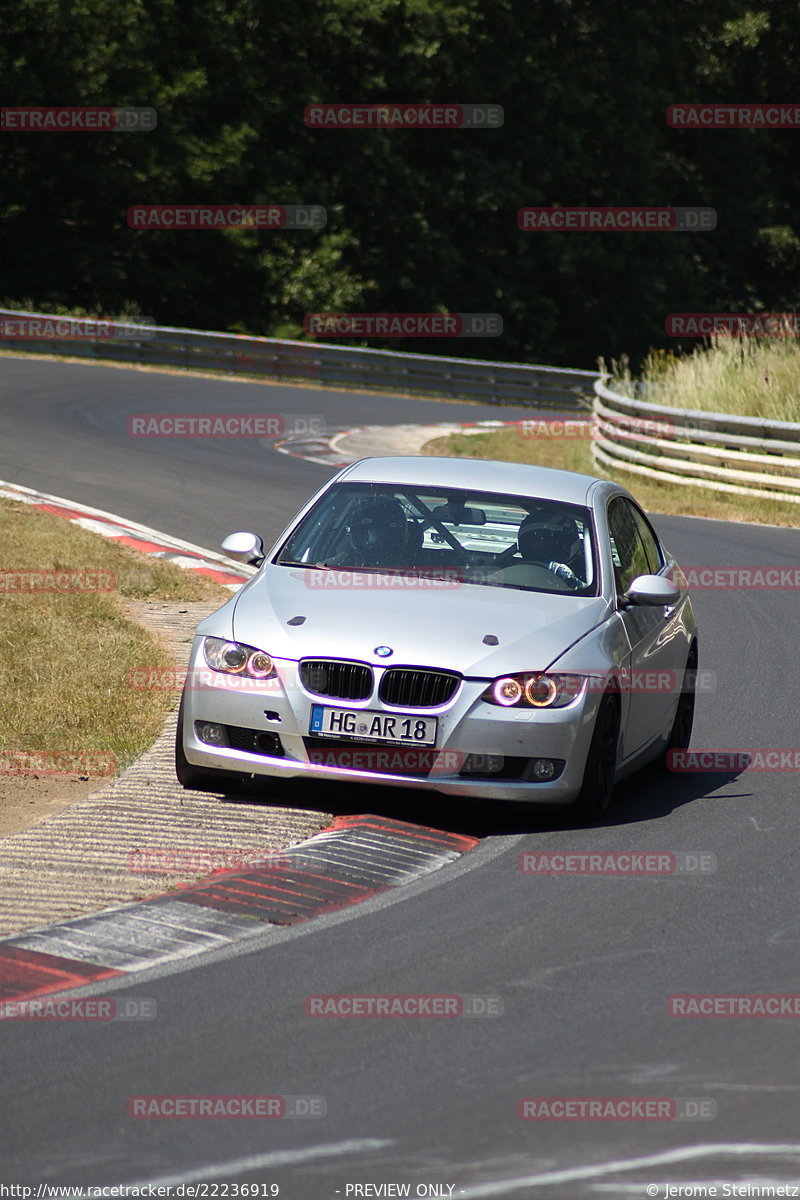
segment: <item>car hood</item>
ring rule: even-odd
[[[309,586],[305,570],[269,565],[235,597],[232,634],[237,641],[260,647],[276,658],[335,657],[385,665],[402,664],[434,667],[490,677],[510,671],[544,669],[609,614],[606,600],[475,585],[411,586],[397,578],[380,587]],[[394,653],[382,659],[374,653],[377,646],[389,646]],[[496,636],[500,645],[488,646],[482,641],[487,634]],[[302,624],[287,624],[298,615],[307,618]],[[313,572],[316,580],[323,578],[321,572]]]

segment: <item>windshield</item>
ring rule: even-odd
[[[444,488],[398,485],[342,483],[330,489],[302,520],[273,561],[279,565],[428,575],[445,574],[467,584],[586,596],[598,594],[590,512],[587,508],[550,500]]]

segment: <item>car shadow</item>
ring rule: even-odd
[[[668,774],[649,766],[617,785],[610,811],[602,822],[579,821],[569,807],[534,806],[521,803],[455,798],[428,792],[367,784],[354,785],[321,780],[269,780],[267,784],[253,780],[239,792],[225,797],[228,803],[261,805],[272,808],[296,808],[337,816],[368,814],[479,838],[502,835],[549,832],[578,828],[619,826],[662,818],[682,807],[734,783],[743,772],[737,771]],[[715,795],[715,800],[738,799],[745,793]]]
[[[605,825],[622,825],[663,818],[685,805],[714,794],[714,800],[738,799],[751,794],[749,790],[719,794],[719,789],[731,786],[744,774],[744,770],[736,770],[674,774],[664,772],[649,766],[627,779],[615,789],[614,801]]]

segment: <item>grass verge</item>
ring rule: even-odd
[[[700,488],[656,481],[631,473],[594,467],[588,438],[524,436],[521,427],[480,434],[456,434],[433,440],[425,445],[422,454],[498,460],[531,464],[586,473],[612,479],[631,491],[647,511],[656,513],[695,516],[728,521],[800,527],[800,505],[752,497],[710,492]]]
[[[685,356],[657,349],[645,359],[642,369],[642,382],[655,386],[654,402],[670,407],[736,414],[793,422],[800,422],[800,346],[796,335],[787,327],[786,336],[757,338],[752,336],[717,335]],[[612,364],[613,386],[623,394],[632,395],[633,380],[625,360],[619,364]]]
[[[3,600],[3,618],[0,627],[0,693],[3,697],[4,720],[0,729],[0,773],[23,774],[40,762],[43,774],[69,761],[71,770],[103,775],[109,762],[122,769],[147,749],[161,730],[166,713],[176,700],[170,691],[133,689],[129,684],[130,672],[137,668],[169,668],[173,665],[161,642],[125,616],[125,599],[223,602],[232,593],[213,582],[162,560],[148,558],[61,518],[18,502],[0,499],[0,590]]]

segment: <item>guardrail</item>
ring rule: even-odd
[[[595,382],[594,419],[592,453],[596,466],[621,470],[652,478],[712,490],[800,503],[800,424],[737,415],[671,408],[616,394],[602,379]]]
[[[0,309],[0,348],[110,360],[220,371],[231,374],[314,381],[320,385],[474,399],[490,403],[577,409],[588,405],[598,372],[551,367],[436,356],[156,326],[126,322],[109,322],[110,334],[89,337],[72,335],[58,323],[81,325],[80,319]],[[25,338],[6,336],[8,318],[29,320]],[[31,319],[52,323],[54,336],[30,337]]]

